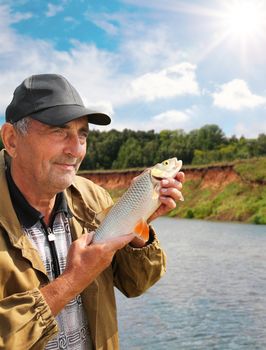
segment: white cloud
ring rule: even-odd
[[[104,113],[112,117],[114,113],[113,107],[109,100],[108,101],[100,100],[95,103],[94,101],[94,103],[90,101],[91,102],[88,102],[86,96],[84,99],[83,97],[83,101],[86,106],[93,111],[99,111],[102,113]]]
[[[29,12],[24,12],[26,13],[15,13],[12,18],[12,23],[16,23],[21,21],[23,20],[27,20],[33,17],[33,14]]]
[[[124,3],[126,3],[141,7],[148,8],[152,10],[163,11],[168,13],[169,12],[171,13],[176,12],[187,13],[191,14],[204,15],[206,16],[215,15],[217,16],[217,11],[212,11],[211,8],[207,8],[201,5],[200,5],[193,3],[190,4],[184,1],[170,0],[167,1],[163,0],[159,0],[151,2],[147,1],[139,0],[123,0]]]
[[[115,15],[106,13],[102,13],[98,15],[94,13],[93,14],[88,11],[85,14],[85,18],[93,23],[98,27],[103,30],[110,35],[117,35],[118,33],[121,20],[120,16]]]
[[[103,19],[95,19],[93,22],[100,28],[104,30],[106,32],[111,35],[116,35],[118,32],[118,30],[116,26],[110,22],[107,21]]]
[[[64,19],[64,21],[72,24],[78,24],[79,22],[73,17],[69,16],[65,16]]]
[[[56,15],[58,13],[63,11],[64,9],[65,8],[61,5],[55,5],[51,3],[48,3],[47,8],[47,10],[45,14],[48,17],[52,17]]]
[[[161,71],[156,73],[148,73],[136,79],[132,82],[132,86],[133,92],[136,98],[142,98],[148,101],[152,101],[161,98],[168,98],[190,94],[195,95],[199,94],[199,89],[195,73],[196,66],[186,62],[177,64]]]
[[[266,133],[266,121],[260,120],[261,121],[255,120],[257,121],[251,120],[250,119],[248,123],[240,122],[236,124],[234,130],[234,134],[238,137],[244,136],[250,138],[257,138],[259,134],[264,133]]]
[[[236,79],[220,86],[217,92],[212,94],[214,101],[214,105],[223,108],[237,111],[242,110],[246,108],[255,108],[262,105],[266,105],[266,97],[261,96],[253,94],[250,90],[247,84],[244,80]]]
[[[146,123],[146,130],[154,129],[155,131],[159,131],[167,129],[173,130],[174,129],[185,129],[189,122],[191,118],[191,115],[192,111],[190,110],[181,111],[177,110],[168,110],[152,117],[150,121]]]
[[[189,120],[191,118],[190,117],[187,112],[180,111],[176,110],[169,110],[152,117],[152,121],[156,123],[162,123],[170,125],[172,125],[172,127],[176,128],[176,124],[182,123]]]
[[[250,117],[238,122],[234,127],[234,129],[231,134],[235,134],[238,137],[244,136],[248,138],[257,138],[259,134],[265,133],[266,127],[266,120],[261,119],[254,117]]]
[[[9,6],[5,4],[0,5],[0,18],[1,16],[0,28],[2,28],[8,25],[13,23],[17,23],[23,20],[25,20],[29,19],[33,17],[33,14],[30,12],[13,12],[12,15]]]

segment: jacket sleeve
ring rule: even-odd
[[[57,331],[57,323],[52,315],[49,307],[46,303],[40,291],[37,288],[30,291],[14,294],[1,300],[0,303],[0,349],[10,350],[19,349],[27,350],[28,349],[43,349],[46,343]]]
[[[165,254],[160,246],[154,230],[150,227],[150,244],[142,248],[134,248],[129,245],[116,253],[113,263],[114,281],[115,286],[125,295],[128,297],[136,297],[143,293],[150,287],[159,280],[161,276],[165,273],[166,267],[166,258]]]

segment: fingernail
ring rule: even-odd
[[[169,184],[169,180],[165,179],[164,180],[163,178],[162,183],[163,186]]]
[[[161,192],[166,193],[167,191],[167,189],[166,188],[162,188],[161,191]]]

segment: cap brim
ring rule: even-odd
[[[88,116],[88,123],[99,125],[107,125],[111,123],[111,118],[107,115],[103,113],[94,112],[82,106],[76,105],[62,105],[60,106],[56,106],[52,107],[30,114],[29,116],[43,123],[56,126],[65,124],[73,120],[84,116]]]

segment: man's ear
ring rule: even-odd
[[[16,157],[17,145],[17,141],[18,135],[13,125],[9,123],[5,123],[1,128],[1,135],[2,141],[6,150],[11,157],[14,158]]]

